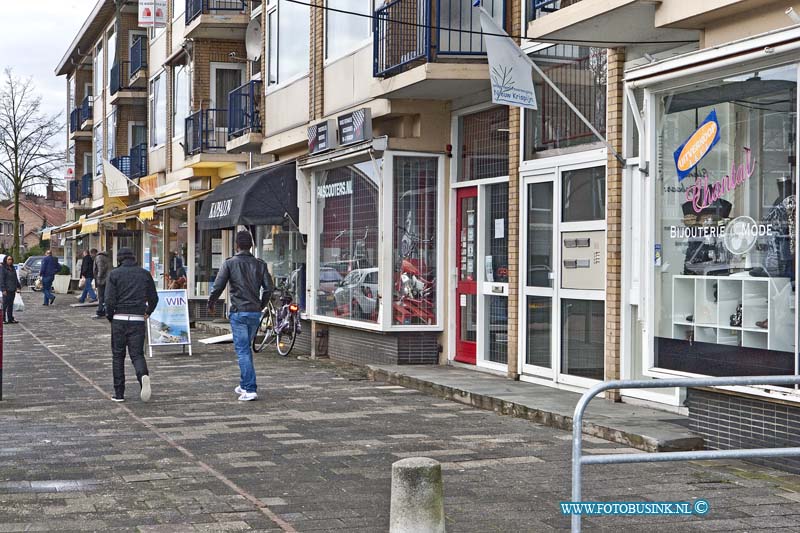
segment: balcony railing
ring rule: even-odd
[[[147,48],[146,44],[147,42],[145,37],[139,37],[134,42],[130,49],[130,76],[132,77],[141,71],[144,71],[147,67]]]
[[[560,9],[579,2],[582,0],[528,0],[530,6],[527,17],[529,21],[539,18],[547,14],[552,13]]]
[[[110,163],[116,168],[128,177],[132,176],[131,175],[131,160],[130,156],[120,156],[110,160]]]
[[[81,199],[86,198],[91,198],[93,191],[93,176],[90,172],[81,176],[80,193]]]
[[[148,172],[147,157],[148,151],[146,143],[142,143],[131,148],[129,159],[130,169],[129,177],[132,179],[140,178],[146,176]]]
[[[80,202],[81,198],[80,193],[80,182],[77,180],[71,180],[68,182],[69,190],[69,201],[72,203],[76,203]]]
[[[208,109],[195,112],[186,119],[185,133],[186,137],[186,155],[190,156],[202,153],[226,150],[227,134],[227,109]]]
[[[122,90],[127,90],[130,86],[130,61],[118,61],[112,66],[109,83],[109,89],[111,96]]]
[[[80,129],[80,118],[81,110],[78,108],[71,110],[69,123],[70,133],[74,133]]]
[[[185,19],[187,25],[202,14],[207,14],[217,12],[245,12],[245,0],[186,0]]]
[[[375,12],[373,23],[373,74],[377,77],[389,77],[422,63],[434,61],[437,56],[465,56],[485,54],[485,46],[481,34],[480,18],[477,10],[472,7],[473,0],[393,0]],[[504,0],[484,0],[483,7],[501,23],[505,18]],[[431,9],[434,4],[437,15],[436,30],[432,32]]]
[[[93,110],[92,95],[87,95],[82,102],[80,110],[80,122],[81,124],[93,118]]]
[[[260,133],[262,130],[260,107],[262,82],[259,80],[253,80],[237,88],[229,93],[229,103],[228,138],[231,139],[249,133]]]

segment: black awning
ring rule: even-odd
[[[281,225],[287,217],[296,225],[298,221],[296,166],[293,162],[287,164],[246,174],[224,182],[210,193],[203,203],[198,219],[199,228],[203,230],[229,228],[239,225]]]

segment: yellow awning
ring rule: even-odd
[[[155,206],[148,206],[140,209],[138,217],[141,221],[153,220],[155,213]]]
[[[59,234],[67,232],[80,227],[81,225],[81,221],[76,221],[67,223],[63,225],[59,226],[55,228],[49,228],[51,233]]]
[[[98,231],[99,223],[99,219],[95,218],[91,218],[86,220],[82,223],[80,233],[82,235],[95,233]]]
[[[41,239],[44,241],[49,240],[51,239],[51,233],[54,228],[47,228],[42,231]]]
[[[179,196],[175,198],[171,198],[165,201],[161,201],[155,206],[158,211],[172,207],[176,207],[183,204],[199,199],[209,194],[212,190],[203,190],[199,191],[193,191],[184,195]]]

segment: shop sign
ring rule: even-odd
[[[711,206],[718,200],[744,183],[753,175],[755,167],[755,161],[752,157],[752,152],[750,148],[744,147],[743,161],[739,164],[732,163],[731,173],[718,180],[709,183],[710,177],[707,171],[703,170],[702,175],[695,180],[695,184],[686,189],[686,200],[691,203],[694,211],[699,214],[706,208]]]
[[[208,218],[210,219],[221,218],[229,215],[231,211],[232,205],[232,199],[227,199],[214,202],[210,206]]]
[[[150,199],[155,197],[158,183],[158,175],[156,174],[151,175],[140,178],[139,182],[140,192],[140,199]]]
[[[371,114],[371,110],[367,108],[362,108],[347,114],[339,116],[337,120],[338,122],[339,145],[347,145],[372,139]]]
[[[336,148],[336,138],[330,136],[333,131],[333,119],[313,125],[308,128],[308,141],[309,153],[313,154]]]
[[[693,134],[674,153],[674,158],[679,179],[679,181],[683,179],[691,172],[704,156],[708,154],[715,145],[720,139],[720,130],[715,108],[708,115]]]
[[[138,26],[148,28],[162,28],[166,27],[166,15],[167,11],[166,0],[139,0],[138,5]]]
[[[319,185],[317,188],[317,198],[322,199],[350,195],[353,193],[352,180],[324,185]]]
[[[191,345],[187,292],[184,288],[177,290],[157,290],[159,299],[156,309],[148,319],[148,335],[151,357],[153,346],[170,346]]]

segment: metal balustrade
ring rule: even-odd
[[[71,111],[70,115],[69,124],[69,129],[70,133],[74,133],[80,129],[80,109],[76,108]]]
[[[466,0],[437,0],[437,42],[435,48],[437,56],[450,55],[454,56],[473,55],[485,55],[486,51],[483,37],[479,34],[482,30],[479,11],[473,7],[473,2]],[[482,5],[487,12],[503,27],[505,18],[504,0],[483,0]]]
[[[190,156],[198,154],[226,150],[228,119],[227,121],[228,109],[208,109],[198,111],[190,115],[186,120],[185,127],[186,155]]]
[[[80,109],[80,124],[93,119],[93,104],[91,95],[87,95],[82,102]]]
[[[131,148],[129,157],[130,171],[129,177],[132,179],[140,178],[146,176],[148,172],[147,158],[148,150],[146,143],[141,143]]]
[[[245,12],[246,6],[245,0],[186,0],[185,17],[185,21],[187,25],[203,14],[207,14],[217,12]]]
[[[120,91],[130,89],[130,61],[118,61],[112,66],[109,83],[109,90],[111,95],[113,95]]]
[[[93,192],[93,177],[92,173],[88,173],[81,176],[80,191],[80,195],[81,199],[86,198],[92,198]]]
[[[77,180],[71,180],[67,183],[69,183],[69,201],[72,203],[78,203],[81,201],[80,190],[80,182]]]
[[[230,139],[238,137],[247,133],[261,133],[262,129],[260,107],[262,82],[259,80],[253,80],[233,90],[229,94],[228,138]]]
[[[552,13],[566,7],[579,3],[582,0],[530,0],[530,8],[528,14],[528,20],[534,20],[547,14]]]
[[[132,77],[141,71],[145,71],[147,67],[147,42],[145,37],[138,37],[133,43],[130,49],[130,77]]]
[[[130,156],[120,156],[110,160],[110,163],[128,177],[132,176],[131,175],[131,160]]]

